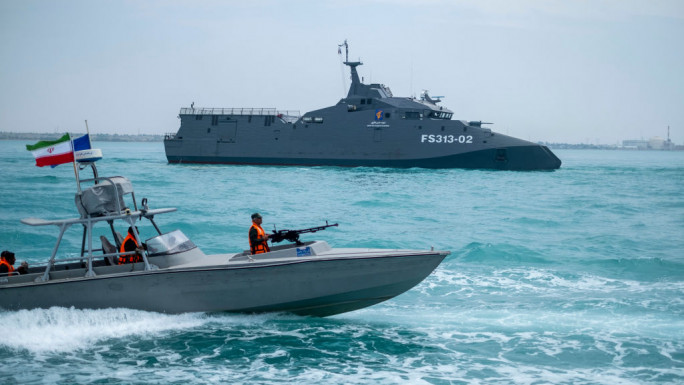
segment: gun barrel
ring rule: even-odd
[[[306,229],[292,230],[285,229],[281,230],[273,230],[273,233],[270,237],[273,243],[282,242],[280,241],[287,240],[294,243],[301,244],[299,240],[299,234],[308,233],[312,233],[323,230],[330,227],[337,227],[339,223],[330,224],[326,221],[326,225],[322,226],[307,228]]]
[[[339,225],[336,223],[331,225],[327,224],[325,226],[321,226],[304,229],[298,230],[292,230],[299,233],[303,233],[316,232],[322,230],[324,230],[329,227],[335,227]]]

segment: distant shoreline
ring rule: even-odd
[[[90,133],[91,141],[129,142],[162,142],[164,138],[164,135],[160,135],[142,134],[138,135],[118,134],[96,134]],[[64,133],[27,133],[5,132],[0,131],[0,140],[33,140],[37,141],[44,140],[52,140],[57,139]],[[72,137],[78,137],[83,135],[86,133],[72,133]]]
[[[543,145],[555,150],[562,149],[580,149],[603,150],[613,150],[636,151],[684,151],[684,145],[674,145],[669,148],[661,148],[639,147],[628,147],[616,145],[604,145],[586,144],[582,143],[578,144],[562,143],[536,142],[538,144]]]

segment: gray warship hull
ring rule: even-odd
[[[335,105],[306,113],[301,117],[299,112],[281,111],[271,108],[194,108],[194,104],[180,110],[180,129],[175,133],[165,135],[164,143],[168,163],[215,163],[228,164],[375,167],[471,168],[513,170],[554,170],[561,166],[561,160],[545,146],[493,132],[480,121],[451,120],[454,112],[438,104],[442,100],[430,97],[425,90],[420,98],[406,97],[394,97],[389,88],[382,84],[364,84],[360,79],[356,69],[362,62],[349,62],[348,58],[344,63],[351,68],[351,85],[347,95]]]
[[[166,136],[164,143],[168,163],[175,163],[329,166],[355,167],[359,166],[405,168],[415,167],[428,168],[458,168],[514,170],[552,170],[560,167],[561,162],[547,147],[493,132],[489,129],[471,125],[467,122],[448,120],[391,120],[391,115],[384,124],[374,124],[375,111],[357,112],[353,118],[360,121],[346,123],[335,118],[346,113],[346,106],[309,113],[322,119],[323,123],[305,123],[302,118],[289,122],[278,111],[264,112],[260,109],[182,109],[180,114],[181,126],[178,133]]]

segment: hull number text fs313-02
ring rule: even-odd
[[[420,139],[421,143],[445,143],[449,144],[452,143],[469,144],[473,143],[473,137],[470,135],[444,135],[422,134]]]

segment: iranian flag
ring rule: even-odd
[[[47,166],[53,166],[74,161],[74,154],[71,140],[69,134],[66,134],[59,139],[52,141],[40,141],[33,145],[26,145],[27,150],[31,151],[36,161],[36,166],[40,167]]]

